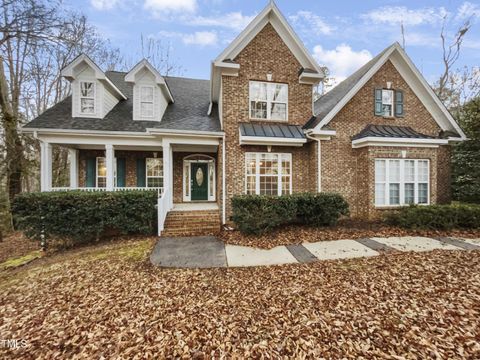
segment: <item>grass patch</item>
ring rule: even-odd
[[[26,255],[19,257],[15,257],[8,259],[2,263],[0,265],[0,270],[4,270],[18,267],[24,265],[29,262],[37,258],[41,257],[41,252],[40,250],[36,250],[31,252]]]

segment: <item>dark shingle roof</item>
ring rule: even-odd
[[[360,80],[377,62],[393,45],[384,50],[354,73],[318,99],[314,102],[314,116],[304,126],[305,129],[314,128],[347,94]]]
[[[301,126],[296,125],[278,124],[261,124],[243,123],[239,124],[241,135],[244,136],[269,137],[282,138],[286,138],[305,139],[305,135],[302,130]]]
[[[210,82],[206,80],[200,80],[176,77],[164,77],[175,101],[173,104],[169,104],[164,114],[161,122],[153,121],[133,121],[133,84],[124,82],[125,72],[108,71],[106,75],[129,99],[120,101],[103,119],[79,118],[72,118],[71,103],[71,95],[46,111],[26,125],[25,128],[63,129],[88,130],[144,132],[146,128],[153,128],[175,130],[208,131],[216,132],[221,130],[217,106],[213,106],[211,115],[207,116],[210,100]]]
[[[436,137],[420,133],[414,130],[410,127],[401,126],[383,125],[377,125],[369,124],[358,134],[353,136],[351,140],[355,140],[368,137],[391,138],[404,138],[427,139],[432,139],[436,138]]]

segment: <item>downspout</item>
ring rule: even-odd
[[[317,192],[321,192],[322,190],[321,168],[321,140],[318,138],[311,136],[310,133],[305,133],[305,134],[307,138],[312,140],[317,141],[317,188]]]
[[[225,135],[223,136],[222,145],[222,225],[226,225],[226,195],[225,191],[226,187],[225,176],[225,163],[226,159],[225,146]]]

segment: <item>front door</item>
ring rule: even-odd
[[[200,200],[208,200],[208,163],[191,163],[191,201]]]

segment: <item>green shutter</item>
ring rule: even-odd
[[[96,187],[96,158],[92,157],[94,158],[87,158],[86,165],[86,187]]]
[[[126,181],[125,182],[126,172],[126,159],[124,158],[117,158],[117,187],[125,187]]]
[[[375,103],[374,112],[376,116],[381,116],[383,115],[382,96],[382,89],[375,89],[374,93],[374,97]]]
[[[137,175],[137,187],[145,187],[146,185],[146,163],[145,158],[138,158],[137,161],[136,173]]]
[[[403,101],[404,103],[403,91],[399,90],[396,90],[395,93],[395,116],[399,117],[403,117],[404,113],[404,108]]]

